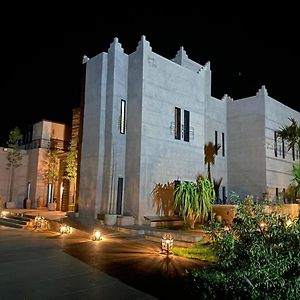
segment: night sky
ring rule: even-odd
[[[212,72],[212,95],[220,99],[225,93],[236,99],[255,95],[260,86],[265,85],[270,96],[300,111],[298,92],[300,63],[299,40],[299,18],[293,14],[293,9],[286,10],[282,9],[275,14],[270,10],[262,10],[258,7],[250,10],[246,7],[239,12],[216,14],[212,11],[190,7],[185,9],[177,8],[160,9],[145,6],[141,9],[103,9],[83,4],[75,10],[71,7],[50,7],[43,3],[43,7],[29,7],[27,4],[17,9],[9,7],[2,11],[1,30],[1,53],[2,60],[0,137],[5,138],[14,126],[23,127],[44,119],[70,124],[72,108],[79,105],[81,69],[81,63],[83,55],[90,57],[107,50],[114,37],[118,37],[124,49],[125,53],[129,54],[134,51],[142,34],[149,41],[153,51],[169,59],[174,57],[180,46],[184,46],[190,58],[202,64],[210,60]]]

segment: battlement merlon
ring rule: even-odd
[[[175,57],[172,61],[192,71],[199,73],[203,70],[210,70],[210,66],[209,62],[204,65],[206,66],[203,66],[196,62],[190,59],[187,54],[183,47],[181,46],[177,53]]]

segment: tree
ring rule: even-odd
[[[59,177],[59,163],[58,150],[56,149],[49,149],[48,154],[48,160],[44,163],[46,163],[46,169],[44,172],[44,177],[48,184],[52,184],[53,188],[52,190],[50,202],[53,202],[53,198],[55,183],[58,181]]]
[[[294,118],[290,117],[289,119],[291,123],[288,127],[288,125],[282,126],[278,132],[278,136],[283,139],[288,141],[288,151],[296,145],[298,146],[298,149],[300,149],[300,126]]]
[[[215,161],[215,157],[217,153],[221,146],[218,144],[216,145],[211,142],[208,143],[204,145],[204,154],[205,164],[209,165],[208,166],[208,178],[211,182],[211,165],[214,165]],[[223,178],[221,176],[221,178],[213,180],[215,190],[216,198],[217,202],[219,199],[219,189]]]
[[[77,170],[77,163],[78,151],[73,149],[72,148],[70,145],[69,150],[66,155],[66,161],[65,159],[66,164],[65,175],[64,174],[63,178],[70,181],[70,183],[74,184],[74,194],[76,194],[76,188]]]
[[[200,178],[196,183],[188,181],[186,182],[180,182],[180,183],[175,190],[175,208],[178,208],[180,213],[183,217],[186,223],[189,223],[190,227],[193,229],[198,218],[199,218],[201,222],[206,218],[211,209],[212,202],[215,196],[214,188],[210,180],[206,178]]]
[[[15,169],[21,165],[23,164],[21,163],[23,156],[19,147],[19,143],[22,137],[20,130],[17,126],[14,129],[9,132],[9,136],[8,140],[7,145],[9,149],[7,154],[7,158],[8,162],[7,164],[9,169],[10,169],[10,182],[9,193],[9,197],[8,201],[10,202],[12,201],[14,184],[14,179]]]
[[[220,145],[216,145],[211,142],[210,142],[206,144],[205,143],[204,150],[204,154],[205,164],[209,165],[208,166],[208,178],[211,182],[211,165],[214,165],[215,161],[215,157],[217,152],[220,148],[221,147]]]

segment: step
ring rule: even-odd
[[[174,247],[180,247],[189,248],[195,245],[196,243],[187,242],[183,241],[174,240]],[[150,235],[146,235],[143,237],[147,240],[152,241],[158,243],[162,244],[161,243],[162,238],[160,237]]]
[[[15,217],[17,216],[7,216],[1,219],[5,220],[3,221],[7,221],[9,222],[18,224],[23,225],[27,225],[27,221],[26,220],[22,220]]]
[[[32,220],[33,219],[25,216],[17,215],[10,215],[6,217],[13,219],[27,222]]]
[[[152,230],[147,232],[147,236],[152,236],[157,237],[161,239],[163,234],[164,233],[166,232],[171,233],[172,237],[177,241],[191,243],[196,243],[203,240],[203,234],[199,233],[199,234],[188,233],[172,231],[171,230],[165,231],[156,231]]]
[[[5,220],[7,219],[0,218],[0,225],[8,227],[19,228],[23,228],[26,226],[24,225],[23,225],[16,223]]]
[[[142,235],[146,232],[145,231],[144,229],[134,228],[129,226],[127,227],[115,226],[105,225],[105,227],[110,229],[118,231],[124,233],[132,235]]]

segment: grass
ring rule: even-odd
[[[207,261],[212,263],[217,261],[217,257],[214,253],[209,243],[198,242],[194,247],[188,248],[174,247],[172,250],[173,254],[184,257],[189,258],[202,260]]]

